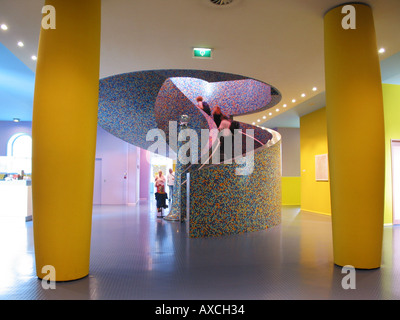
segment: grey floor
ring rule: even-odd
[[[56,283],[56,289],[43,289],[34,272],[34,259],[32,223],[4,217],[0,221],[0,300],[108,299],[163,300],[255,300],[276,299],[280,300],[305,299],[372,299],[400,299],[400,228],[391,226],[384,228],[384,246],[382,267],[375,270],[356,270],[356,289],[343,289],[342,280],[345,275],[340,267],[333,265],[330,217],[301,211],[296,207],[282,207],[282,225],[263,231],[217,238],[190,239],[186,236],[184,224],[157,219],[153,203],[144,202],[136,206],[95,206],[93,211],[91,263],[89,276],[77,281]]]

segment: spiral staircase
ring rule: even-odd
[[[221,145],[221,134],[217,129],[212,117],[197,107],[196,96],[202,96],[212,108],[219,106],[223,114],[227,115],[234,119],[240,115],[259,112],[273,107],[282,99],[278,90],[268,84],[250,78],[232,74],[200,70],[156,70],[127,73],[100,79],[99,108],[98,117],[99,125],[108,132],[125,141],[138,147],[171,157],[176,156],[176,175],[173,197],[174,201],[169,213],[164,219],[170,221],[180,221],[186,223],[188,235],[193,238],[225,235],[262,230],[277,225],[281,222],[281,181],[280,158],[280,134],[271,129],[267,129],[237,121],[238,127],[229,136],[231,147],[226,155]]]

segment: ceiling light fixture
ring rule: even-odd
[[[257,122],[260,122],[260,119],[257,119]]]
[[[284,104],[283,107],[286,108],[287,106],[287,104]]]
[[[6,30],[8,29],[8,26],[4,24],[1,24],[0,28],[5,31]]]
[[[24,45],[25,44],[21,41],[20,41],[17,43],[19,47],[23,47]]]
[[[255,125],[257,123],[253,122],[252,125]]]
[[[315,87],[314,86],[312,90],[314,91],[317,91],[317,88]]]
[[[380,48],[378,52],[380,53],[384,53],[385,51],[385,49],[384,48]]]
[[[269,115],[271,116],[272,114],[270,111]]]
[[[37,60],[37,58],[34,54],[32,57],[31,55],[31,59],[35,61]]]
[[[277,107],[276,112],[279,112],[279,109]]]
[[[13,118],[13,122],[20,122],[20,119],[18,118]]]
[[[295,103],[296,101],[296,99],[292,99],[292,103]]]
[[[300,97],[305,97],[307,95],[304,93],[300,95],[302,96]]]
[[[263,116],[263,119],[266,119],[266,116]]]

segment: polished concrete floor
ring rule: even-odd
[[[400,229],[396,227],[384,227],[384,245],[382,267],[375,270],[356,270],[355,289],[342,288],[342,279],[348,274],[342,274],[342,268],[333,265],[330,217],[301,211],[296,207],[282,207],[282,225],[263,231],[217,238],[197,239],[187,239],[184,224],[157,219],[154,204],[145,202],[135,206],[94,206],[90,274],[81,280],[56,283],[56,289],[44,289],[34,272],[34,254],[32,230],[32,223],[3,216],[0,220],[0,300],[69,299],[202,300],[257,300],[276,299],[280,300],[305,299],[400,299]]]

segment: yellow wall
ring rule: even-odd
[[[325,107],[301,118],[300,123],[301,159],[301,209],[303,210],[327,214],[331,214],[330,205],[330,196],[329,183],[325,182],[316,182],[314,174],[315,166],[315,155],[327,153],[327,140],[326,117]],[[386,159],[385,180],[385,199],[384,224],[392,224],[392,195],[391,158],[390,143],[391,139],[396,139],[400,140],[400,85],[383,84],[383,93],[385,120],[385,155]],[[282,191],[288,184],[282,177]],[[372,129],[371,134],[374,134]]]
[[[330,195],[329,182],[317,182],[315,179],[315,155],[326,154],[328,153],[327,139],[327,132],[326,109],[323,108],[300,118],[300,138],[301,160],[301,210],[309,211],[324,214],[331,214],[330,199]]]
[[[391,165],[391,139],[400,140],[400,85],[384,84],[383,85],[384,114],[385,116],[385,157],[386,161],[385,178],[385,192],[384,223],[388,224],[392,224],[392,188]]]
[[[301,201],[301,177],[282,177],[282,205],[300,205]]]

